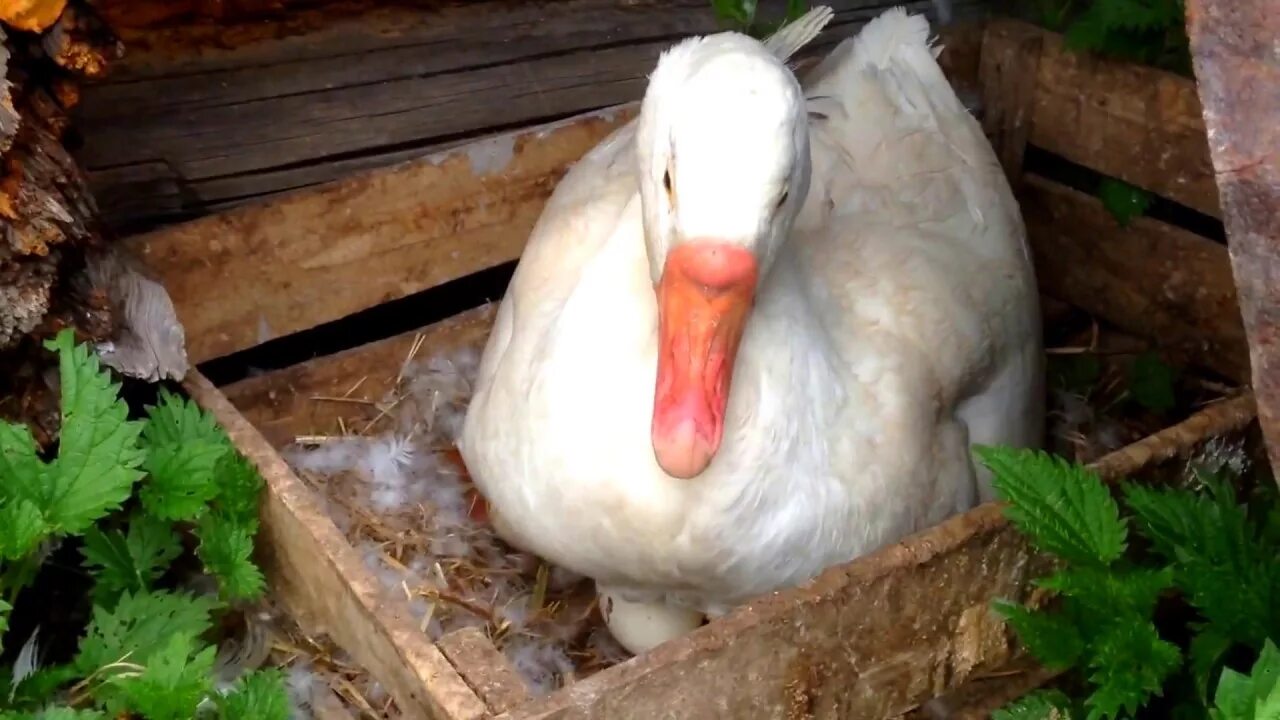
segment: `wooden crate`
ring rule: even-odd
[[[186,385],[195,398],[217,416],[269,481],[264,517],[265,564],[278,599],[308,630],[328,633],[387,688],[408,716],[458,720],[494,716],[509,720],[667,717],[886,718],[902,716],[934,698],[984,689],[967,711],[977,713],[1047,678],[1019,655],[1007,630],[987,611],[994,598],[1024,598],[1039,561],[991,503],[786,591],[766,596],[690,634],[547,696],[532,699],[518,675],[484,635],[474,630],[457,632],[432,645],[417,629],[402,598],[386,593],[275,449],[302,432],[332,424],[350,408],[308,402],[311,396],[341,394],[362,377],[359,394],[378,399],[388,388],[409,348],[420,342],[432,352],[481,344],[493,318],[492,306],[480,306],[424,328],[216,388],[196,372]],[[314,327],[515,260],[544,200],[571,163],[635,113],[632,105],[495,137],[313,190],[132,238],[130,246],[168,286],[185,324],[195,360],[215,358]],[[1021,197],[1044,293],[1100,316],[1228,379],[1247,379],[1248,359],[1224,244],[1148,217],[1122,229],[1092,196],[1023,169],[1023,159],[1041,150],[1124,179],[1213,217],[1219,213],[1193,82],[1166,73],[1066,54],[1058,37],[1012,22],[986,27],[980,63],[947,59],[956,83],[975,82],[982,88],[984,121]],[[1094,466],[1107,478],[1161,471],[1213,437],[1241,434],[1256,415],[1247,392],[1100,460]]]
[[[269,3],[202,3],[227,18],[169,26],[163,14],[180,14],[183,4],[141,0],[104,2],[107,18],[129,50],[104,81],[86,87],[74,118],[86,141],[76,154],[111,225],[127,231],[205,214],[440,150],[480,131],[493,132],[563,117],[637,98],[660,51],[678,37],[715,31],[718,25],[708,0],[494,0],[390,2],[299,2],[287,13],[235,14],[242,7]],[[915,12],[932,11],[932,0],[828,0],[836,16],[809,50],[826,48],[889,6],[902,5]],[[949,0],[953,17],[975,17],[989,0]],[[767,0],[761,6],[775,13],[783,3]]]

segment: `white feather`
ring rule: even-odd
[[[40,628],[37,626],[22,647],[14,663],[11,674],[11,688],[9,700],[12,701],[19,685],[39,669],[39,653],[38,636]]]

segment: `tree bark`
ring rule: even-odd
[[[30,424],[39,441],[48,442],[57,432],[57,403],[49,371],[51,358],[40,349],[40,341],[64,327],[73,327],[80,339],[99,341],[112,337],[118,326],[105,289],[71,281],[84,270],[87,252],[109,248],[86,179],[62,144],[68,125],[67,111],[77,102],[79,80],[101,76],[122,48],[81,0],[18,0],[0,7],[0,349],[0,416]]]
[[[1280,54],[1274,41],[1280,31],[1280,16],[1271,0],[1190,0],[1187,5],[1188,31],[1216,179],[1219,188],[1232,265],[1248,342],[1259,417],[1273,467],[1280,481],[1280,121]]]

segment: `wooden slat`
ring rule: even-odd
[[[1195,70],[1203,96],[1205,119],[1211,133],[1211,150],[1224,203],[1225,222],[1253,365],[1252,379],[1259,399],[1261,424],[1268,445],[1272,466],[1280,472],[1280,47],[1275,39],[1280,35],[1280,18],[1275,3],[1258,0],[1192,0],[1188,5],[1188,26]]]
[[[979,79],[983,102],[983,128],[1011,185],[1016,188],[1021,179],[1024,155],[1030,131],[1035,101],[1039,62],[1044,42],[1044,34],[1028,26],[1009,26],[996,39],[985,42],[980,57]]]
[[[1151,339],[1174,354],[1244,383],[1249,377],[1248,349],[1241,320],[1226,246],[1150,218],[1139,218],[1123,229],[1096,198],[1035,176],[1026,176],[1018,195],[1036,261],[1038,279],[1042,292],[1098,315],[1124,330]]]
[[[481,347],[488,334],[497,305],[487,305],[458,315],[419,331],[414,331],[239,381],[225,388],[225,393],[240,411],[275,447],[282,447],[301,435],[339,434],[341,425],[359,430],[380,413],[373,404],[383,400],[394,385],[399,371],[414,346],[421,340],[417,357],[423,358],[465,347]]]
[[[484,702],[492,714],[498,714],[515,708],[528,701],[531,696],[525,682],[508,660],[498,649],[482,629],[470,626],[447,634],[438,641],[437,646]]]
[[[240,451],[255,465],[266,482],[260,539],[264,552],[263,562],[273,596],[307,632],[328,635],[385,686],[407,717],[447,720],[476,720],[485,714],[484,704],[418,628],[404,600],[385,592],[319,505],[316,498],[261,435],[208,380],[193,370],[184,384],[193,399],[214,416]]]
[[[123,225],[152,222],[342,177],[355,167],[376,168],[431,149],[459,135],[473,135],[638,99],[659,52],[682,37],[718,29],[707,1],[559,0],[532,4],[523,0],[486,0],[466,3],[426,3],[350,14],[340,5],[297,11],[280,20],[123,33],[131,52],[105,83],[86,89],[76,120],[86,142],[78,155],[110,220]],[[828,46],[894,3],[887,0],[830,0],[837,16],[813,49]],[[973,15],[984,0],[954,1],[956,16]],[[908,0],[910,10],[933,13],[931,0]]]
[[[638,658],[603,671],[568,688],[497,717],[501,720],[546,720],[739,717],[884,719],[895,717],[948,690],[1003,665],[1011,656],[1006,628],[989,612],[992,599],[1022,597],[1031,575],[1041,569],[1019,534],[1004,521],[1000,507],[992,502],[847,565],[831,569],[807,584],[759,599],[686,636],[663,645]],[[1182,455],[1208,438],[1239,431],[1255,418],[1251,395],[1218,404],[1169,429],[1101,459],[1094,467],[1105,478],[1125,477],[1157,463]]]
[[[189,339],[188,355],[197,363],[219,357],[516,259],[545,201],[569,166],[635,113],[635,104],[477,141],[394,167],[371,171],[343,181],[130,238],[126,242],[170,292]],[[972,26],[962,26],[957,43],[943,53],[947,68],[966,84],[976,64],[972,42],[963,42]]]
[[[1019,22],[1002,20],[988,24],[983,53],[999,53],[1025,42],[1029,36],[1040,35],[1043,47],[1038,60],[1035,99],[1030,120],[1029,142],[1072,161],[1139,186],[1204,213],[1221,217],[1216,186],[1195,81],[1163,71],[1065,50],[1062,37]]]
[[[126,240],[127,245],[167,287],[188,336],[188,355],[197,363],[253,346],[268,339],[299,331],[517,258],[549,192],[572,163],[632,115],[628,108],[504,135],[317,190],[279,199],[263,207],[248,207]]]

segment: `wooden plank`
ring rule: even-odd
[[[290,13],[284,20],[129,32],[121,29],[131,51],[120,69],[100,85],[87,88],[76,119],[85,141],[78,158],[89,171],[93,188],[114,224],[125,227],[206,212],[209,208],[342,177],[354,162],[367,167],[386,165],[410,153],[422,154],[461,134],[472,135],[638,99],[659,52],[684,36],[716,31],[717,25],[707,1],[560,0],[544,3],[503,0],[390,7],[352,13],[341,4]],[[825,48],[892,4],[887,0],[830,0],[837,16],[810,50]],[[984,0],[957,0],[954,15],[974,16]],[[932,13],[932,0],[909,0],[908,9]]]
[[[688,635],[498,717],[502,720],[545,720],[738,717],[883,719],[897,716],[948,690],[1001,666],[1011,658],[1008,630],[989,611],[995,598],[1019,598],[1026,592],[1029,577],[1041,567],[1017,532],[1004,521],[999,504],[990,503],[851,563],[830,570],[802,586],[763,597]],[[1139,470],[1184,454],[1206,439],[1241,430],[1254,419],[1253,397],[1247,395],[1214,405],[1175,426],[1101,459],[1094,467],[1105,478],[1131,477]]]
[[[267,483],[262,510],[262,560],[273,595],[300,625],[315,634],[327,634],[386,687],[405,716],[449,720],[470,720],[484,717],[485,705],[419,629],[403,599],[385,592],[319,505],[317,499],[259,433],[207,379],[193,370],[183,385],[195,401],[212,414],[229,435],[238,450],[255,465]]]
[[[1027,176],[1018,195],[1036,262],[1038,279],[1042,292],[1093,313],[1124,330],[1148,338],[1177,356],[1245,383],[1249,377],[1248,349],[1238,307],[1226,246],[1150,218],[1138,218],[1124,229],[1096,198],[1036,176]]]
[[[189,356],[196,363],[219,357],[516,259],[548,196],[570,165],[636,112],[633,104],[469,143],[440,153],[323,186],[127,239],[128,246],[168,288],[189,338]],[[943,55],[952,71],[963,77],[975,63],[972,43],[959,42]]]
[[[1273,467],[1280,471],[1280,295],[1276,292],[1280,285],[1280,49],[1274,40],[1280,33],[1280,19],[1274,3],[1255,0],[1192,0],[1188,5],[1188,27],[1193,53],[1193,64],[1204,103],[1204,117],[1210,132],[1212,157],[1223,200],[1231,258],[1253,362],[1252,380],[1259,399],[1260,419]]]
[[[993,30],[989,27],[984,35],[984,50],[980,57],[979,75],[983,104],[983,127],[1011,185],[1017,187],[1021,179],[1024,154],[1031,128],[1032,115],[1036,99],[1036,83],[1045,35],[1032,27],[1019,25],[1009,26],[1002,25]]]
[[[633,114],[630,107],[499,136],[311,192],[284,197],[266,206],[243,208],[126,240],[127,246],[168,289],[189,339],[188,356],[197,363],[243,349],[501,264],[517,257],[547,197],[571,164]]]
[[[224,392],[241,413],[276,447],[282,447],[301,435],[339,434],[341,426],[358,429],[379,413],[373,404],[381,401],[394,386],[400,369],[413,348],[421,342],[417,357],[423,358],[465,347],[480,347],[486,339],[496,311],[496,305],[486,305],[417,331],[406,333],[240,381],[225,388]]]
[[[476,627],[468,627],[447,634],[438,641],[437,646],[484,702],[492,714],[498,714],[517,707],[528,701],[531,696],[525,682],[503,653],[499,651],[483,630]]]
[[[1194,80],[1152,68],[1075,53],[1064,48],[1062,37],[1013,20],[998,20],[988,26],[983,53],[1006,53],[1034,33],[1043,37],[1037,72],[1036,97],[1031,116],[1028,142],[1080,164],[1121,179],[1209,215],[1221,217],[1216,184]]]

